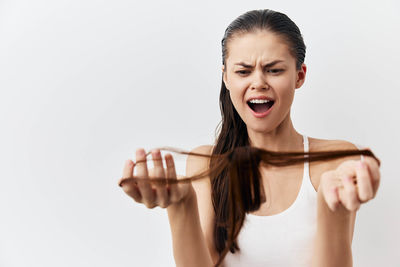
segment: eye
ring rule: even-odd
[[[242,76],[243,75],[247,74],[248,73],[250,72],[245,70],[244,70],[240,70],[235,72]]]
[[[268,72],[272,72],[270,73],[276,74],[283,71],[283,69],[272,69],[270,70],[266,71]]]

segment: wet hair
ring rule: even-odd
[[[291,54],[296,60],[296,69],[300,69],[305,57],[306,48],[300,31],[296,24],[285,14],[268,9],[256,10],[249,11],[241,15],[229,24],[221,41],[222,47],[222,62],[225,67],[223,71],[226,71],[226,60],[229,55],[228,47],[231,40],[244,34],[260,31],[267,31],[273,33],[282,38],[286,43]],[[212,189],[212,198],[215,212],[214,239],[216,249],[223,258],[229,249],[233,253],[239,248],[236,241],[237,232],[239,232],[245,216],[245,211],[235,211],[234,215],[231,207],[235,205],[229,197],[229,191],[232,186],[232,174],[230,168],[226,169],[211,179]],[[250,144],[246,125],[239,115],[234,107],[224,81],[222,80],[219,104],[222,118],[218,136],[213,149],[212,154],[220,154],[235,150],[235,148],[251,145]],[[252,190],[258,194],[260,183],[258,179],[241,179],[240,190],[244,190],[248,194]],[[257,161],[256,155],[245,149],[247,153],[247,163],[252,159]],[[246,212],[260,205],[258,199],[245,209]],[[248,170],[244,170],[235,166],[230,166],[241,172],[246,178]],[[232,226],[233,221],[238,222],[239,227]],[[210,166],[214,165],[215,161],[211,159]],[[244,153],[240,157],[245,160]],[[229,220],[228,226],[223,224]],[[253,168],[255,165],[247,165]],[[236,216],[236,218],[230,218],[230,216]],[[244,199],[244,201],[249,201],[249,199]],[[244,161],[239,163],[243,165]],[[235,240],[231,241],[234,236]]]
[[[295,23],[286,15],[282,13],[268,9],[256,10],[249,11],[243,14],[230,23],[228,27],[226,28],[225,33],[221,42],[222,46],[222,64],[225,65],[229,53],[228,46],[229,41],[238,36],[248,33],[254,33],[258,31],[267,31],[275,34],[282,38],[286,43],[292,56],[296,59],[296,69],[300,70],[305,58],[306,48],[303,38],[299,29]]]
[[[206,157],[210,159],[208,169],[196,175],[175,180],[160,178],[147,179],[152,183],[184,183],[208,177],[211,183],[212,201],[215,214],[213,237],[215,247],[220,256],[216,266],[221,264],[228,251],[234,252],[240,250],[236,240],[244,221],[246,213],[258,210],[264,200],[262,194],[262,182],[259,168],[261,162],[267,166],[285,166],[297,164],[304,162],[326,161],[354,155],[361,155],[370,156],[380,162],[369,149],[360,150],[356,149],[352,150],[321,151],[307,152],[274,152],[250,146],[246,125],[234,108],[223,79],[219,99],[220,109],[222,118],[216,129],[216,139],[211,155],[189,152],[173,148],[158,148],[160,149],[195,156]],[[246,33],[253,33],[259,30],[265,30],[278,35],[287,43],[290,53],[296,60],[296,69],[299,70],[304,61],[306,48],[299,29],[293,21],[284,14],[269,9],[248,11],[237,18],[228,26],[222,40],[222,62],[225,66],[228,53],[228,44],[234,38]],[[137,176],[122,180],[124,182],[141,181]]]

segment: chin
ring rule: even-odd
[[[259,125],[255,127],[247,127],[248,131],[251,131],[257,133],[263,134],[268,133],[274,130],[273,129],[272,127],[268,127],[268,125]]]

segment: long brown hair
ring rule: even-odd
[[[217,136],[211,155],[189,152],[173,148],[158,148],[160,149],[190,155],[206,157],[210,157],[209,168],[201,173],[193,176],[170,181],[164,178],[145,179],[152,183],[183,183],[207,177],[211,178],[212,194],[212,200],[215,216],[213,236],[215,247],[220,256],[216,266],[220,265],[228,251],[234,252],[239,249],[236,239],[244,222],[246,213],[257,210],[264,200],[261,193],[262,184],[259,168],[260,162],[272,166],[286,166],[305,162],[324,161],[355,155],[371,156],[381,163],[370,150],[349,150],[306,152],[275,152],[261,149],[250,146],[246,125],[234,108],[227,89],[222,78],[222,82],[219,100],[222,119],[216,130]],[[255,10],[247,12],[235,19],[226,29],[222,42],[222,62],[224,66],[228,53],[227,45],[235,34],[249,33],[258,30],[266,30],[281,36],[287,43],[291,54],[296,60],[296,69],[299,70],[304,61],[306,48],[299,29],[294,22],[284,14],[266,8],[265,10]],[[142,181],[137,176],[123,181]]]
[[[270,151],[250,146],[238,146],[219,154],[215,152],[215,148],[212,155],[185,151],[176,148],[166,147],[154,148],[156,149],[189,155],[211,158],[209,168],[195,175],[174,180],[168,179],[164,177],[155,177],[151,179],[143,179],[137,176],[133,177],[125,178],[120,182],[120,186],[126,182],[141,182],[145,181],[154,184],[161,184],[166,185],[176,183],[189,183],[195,180],[203,179],[207,177],[211,178],[213,203],[215,214],[215,230],[219,229],[214,236],[214,241],[217,239],[219,258],[215,266],[219,266],[222,262],[229,250],[234,253],[234,250],[239,250],[236,240],[244,221],[246,213],[258,210],[261,204],[267,200],[261,195],[262,181],[259,166],[261,162],[269,166],[288,166],[302,163],[306,161],[311,162],[331,160],[348,156],[359,155],[370,156],[375,159],[380,167],[380,161],[370,149],[355,150],[318,151],[308,152],[278,152]],[[151,152],[147,152],[146,156],[150,155]],[[136,162],[145,162],[146,160]]]
[[[227,71],[226,62],[229,53],[228,46],[229,42],[237,35],[255,32],[259,30],[271,32],[281,37],[287,44],[290,53],[296,60],[296,70],[300,70],[305,58],[306,47],[299,29],[295,23],[285,14],[267,9],[262,10],[254,10],[244,13],[229,24],[221,41],[222,49],[222,63],[225,67],[223,72]],[[227,242],[240,231],[245,215],[241,212],[234,211],[231,205],[238,205],[238,203],[232,203],[229,198],[230,188],[235,188],[231,175],[249,175],[244,170],[236,165],[231,165],[231,168],[238,170],[233,174],[231,169],[227,168],[217,175],[212,177],[211,183],[212,187],[212,199],[215,212],[214,237],[214,241],[216,249],[223,258],[229,249],[233,253],[239,249],[235,238],[227,247]],[[219,132],[212,154],[220,154],[230,151],[235,151],[236,148],[250,145],[246,125],[237,112],[231,100],[229,92],[225,84],[223,78],[222,81],[219,100],[222,119],[222,123]],[[260,182],[258,178],[253,178],[250,174],[249,179],[242,179],[240,186],[247,197],[252,192],[258,196]],[[237,157],[241,157],[241,164],[245,164],[253,158],[252,160],[258,161],[257,154],[251,154],[249,150],[244,149],[242,153],[247,153],[247,155],[239,153]],[[251,202],[246,196],[243,200],[249,208],[245,210],[252,210],[255,206],[259,207],[259,199]],[[239,226],[233,225],[225,225],[232,212],[237,212],[233,214]],[[211,159],[210,166],[216,163]],[[255,169],[251,171],[255,173]]]

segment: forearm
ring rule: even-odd
[[[170,226],[172,235],[174,258],[177,267],[198,266],[204,267],[213,266],[212,260],[201,228],[196,197],[194,192],[191,197],[184,202],[177,205],[169,206],[167,209]]]
[[[314,243],[314,254],[313,256],[312,267],[352,267],[352,257],[350,233],[350,213],[346,208],[341,205],[338,206],[334,212],[330,209],[323,198],[322,194],[318,193],[317,224],[317,231]]]

